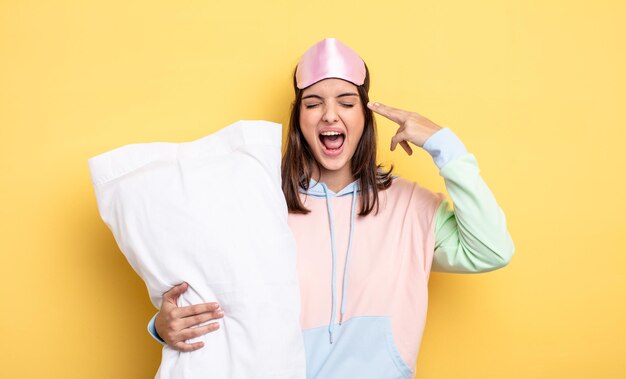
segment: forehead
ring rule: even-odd
[[[303,97],[309,95],[317,95],[323,97],[327,97],[345,93],[353,93],[358,94],[357,86],[352,83],[342,79],[334,78],[328,78],[320,81],[304,89],[302,93]]]

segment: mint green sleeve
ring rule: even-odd
[[[480,175],[478,164],[473,154],[465,153],[447,162],[440,169],[440,174],[444,179],[447,191],[454,204],[453,208],[446,199],[439,206],[435,215],[435,247],[432,271],[460,273],[476,273],[492,271],[505,266],[509,263],[514,252],[514,244],[507,229],[505,216],[492,193]]]

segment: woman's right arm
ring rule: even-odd
[[[148,325],[148,330],[153,337],[163,344],[169,345],[172,349],[184,352],[188,352],[203,348],[204,342],[186,343],[185,341],[217,330],[219,326],[218,322],[213,322],[200,326],[197,325],[213,320],[221,319],[224,315],[218,303],[205,303],[182,307],[177,307],[177,300],[180,295],[186,291],[188,287],[188,283],[183,283],[174,287],[164,294],[160,311],[151,319]]]

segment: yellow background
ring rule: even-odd
[[[418,366],[418,378],[626,378],[626,331],[625,204],[626,7],[622,1],[272,1],[55,1],[1,0],[0,5],[0,247],[0,340],[1,377],[5,378],[152,378],[160,362],[160,347],[144,329],[153,312],[143,282],[132,271],[97,212],[87,164],[90,157],[128,143],[198,139],[238,119],[266,119],[286,124],[292,95],[291,74],[303,50],[324,37],[335,37],[352,47],[364,58],[372,72],[371,99],[414,111],[454,130],[478,159],[484,177],[506,213],[517,251],[511,264],[501,271],[478,275],[432,274],[430,308]],[[395,125],[378,117],[381,161],[395,163],[397,173],[437,191],[446,191],[433,163],[423,150],[407,158],[401,148],[390,154],[387,147]]]

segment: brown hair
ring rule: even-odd
[[[369,71],[366,64],[366,76],[363,85],[357,86],[359,96],[364,112],[365,123],[363,133],[351,161],[352,172],[353,176],[358,182],[360,189],[360,216],[368,215],[376,207],[376,214],[379,209],[378,191],[387,189],[391,185],[393,165],[388,171],[384,171],[381,165],[376,165],[376,128],[373,113],[367,106],[369,99]],[[300,116],[300,108],[303,90],[298,89],[294,70],[293,83],[295,94],[295,99],[292,105],[285,151],[282,160],[282,189],[290,212],[304,214],[311,212],[303,204],[299,196],[299,187],[307,191],[312,175],[311,165],[316,165],[321,173],[319,163],[315,159],[302,133],[299,122]],[[367,193],[371,196],[362,196]]]

